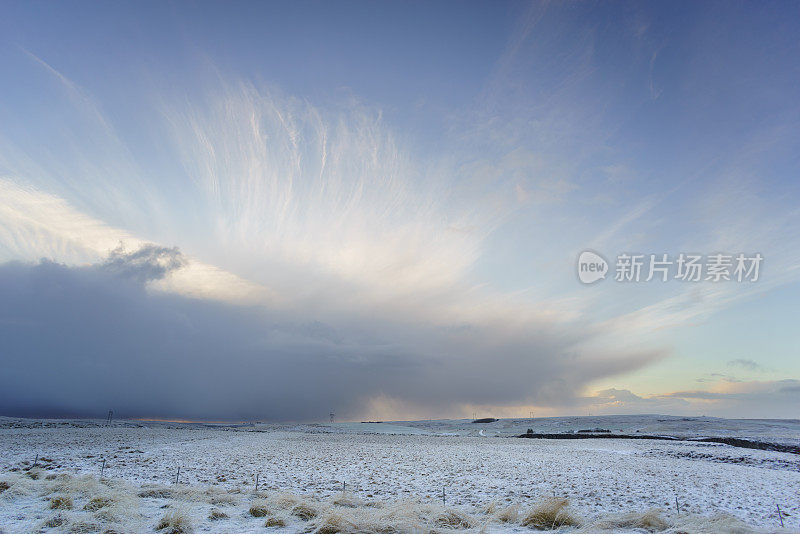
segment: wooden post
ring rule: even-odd
[[[258,491],[259,479],[259,475],[260,474],[256,473],[255,484],[255,489],[256,493]]]
[[[180,467],[179,465],[177,472],[175,482],[175,484],[177,484],[179,483]]]
[[[784,523],[782,517],[782,513],[778,504],[776,504],[776,506],[780,523],[780,524],[782,528],[784,527]]]
[[[678,498],[676,495],[675,500],[677,513],[680,514],[680,510],[679,505]]]
[[[442,492],[443,506],[446,506],[446,494],[445,487],[443,487],[442,490]]]
[[[106,461],[104,457],[102,461],[101,472],[101,478],[103,477],[104,469]]]
[[[35,468],[37,464],[38,460],[38,454],[36,454],[35,460],[32,466],[32,468]]]

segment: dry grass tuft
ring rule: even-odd
[[[233,495],[227,492],[222,491],[215,488],[208,488],[205,492],[208,498],[209,503],[216,506],[224,505],[223,506],[231,505],[235,505],[237,502],[237,498]]]
[[[4,481],[0,481],[0,493],[2,493],[10,488],[11,486],[8,482]]]
[[[210,504],[218,506],[230,506],[235,505],[237,501],[235,497],[228,495],[214,495],[209,500]]]
[[[155,530],[164,531],[164,534],[187,534],[192,532],[193,530],[187,517],[179,512],[172,512],[163,516],[157,525]]]
[[[267,520],[264,526],[268,528],[273,527],[284,527],[286,526],[286,522],[282,519],[280,518],[272,517],[268,519]]]
[[[209,520],[214,521],[225,519],[229,517],[227,514],[220,510],[215,508],[216,509],[212,509],[209,516]]]
[[[341,493],[331,501],[333,505],[344,507],[355,508],[364,506],[366,504],[361,500],[356,497],[346,493]]]
[[[138,494],[139,497],[144,498],[164,498],[166,499],[173,498],[174,492],[170,489],[167,488],[153,487],[142,489]]]
[[[249,513],[254,517],[265,517],[270,515],[270,510],[267,505],[266,501],[257,501],[252,503],[249,509]]]
[[[284,509],[288,509],[293,507],[301,501],[301,499],[295,495],[290,493],[283,493],[273,496],[270,500],[277,508]]]
[[[568,511],[568,500],[563,498],[551,497],[541,502],[523,517],[521,524],[523,526],[540,530],[553,530],[567,526],[580,526],[580,521]]]
[[[66,521],[65,517],[60,513],[50,517],[46,522],[45,520],[44,526],[48,528],[53,528],[60,527],[64,525]]]
[[[94,514],[94,518],[100,521],[104,524],[111,524],[119,522],[119,517],[107,509],[103,509]]]
[[[108,506],[112,504],[113,500],[109,498],[105,497],[94,497],[85,505],[83,509],[87,511],[96,511]]]
[[[669,526],[667,522],[661,517],[661,513],[659,509],[654,509],[648,511],[640,516],[634,523],[632,526],[635,528],[642,528],[652,532],[657,531],[666,530]]]
[[[86,534],[93,533],[101,531],[101,526],[97,524],[83,521],[76,521],[70,525],[70,532],[78,534]]]
[[[609,530],[620,529],[641,529],[653,532],[666,530],[669,526],[668,522],[661,517],[661,511],[657,509],[647,511],[643,514],[637,513],[630,513],[618,516],[602,519],[591,525],[592,528]]]
[[[514,505],[508,506],[501,509],[497,510],[494,514],[495,519],[503,523],[517,523],[519,516],[519,507]]]
[[[749,526],[733,516],[723,514],[710,517],[697,516],[687,514],[683,514],[677,517],[673,516],[671,528],[675,532],[684,532],[694,534],[717,534],[723,532],[727,534],[754,534],[755,531]],[[770,532],[781,532],[777,530],[770,530]],[[782,532],[789,532],[791,530],[788,529]]]
[[[49,504],[50,509],[69,510],[73,508],[73,502],[71,497],[67,495],[59,495],[52,498]]]
[[[338,514],[327,514],[314,531],[317,534],[334,534],[353,533],[361,531],[352,521],[347,520]]]
[[[294,516],[299,518],[304,521],[308,521],[316,517],[319,513],[317,509],[311,506],[306,503],[301,502],[296,505],[292,508],[291,514]]]
[[[437,526],[455,529],[468,529],[473,527],[476,523],[474,519],[461,511],[453,509],[448,509],[436,517],[435,522]]]

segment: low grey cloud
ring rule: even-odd
[[[152,244],[146,244],[134,251],[126,251],[121,243],[117,248],[111,251],[105,262],[100,266],[101,270],[122,278],[126,278],[140,283],[144,283],[163,279],[171,272],[185,266],[187,262],[177,247],[165,247]]]
[[[797,412],[796,407],[800,401],[800,380],[792,379],[767,381],[725,381],[720,388],[709,390],[690,390],[673,392],[660,397],[685,400],[698,407],[702,407],[705,413],[714,413],[723,415],[743,417],[788,418],[797,418]]]
[[[585,335],[556,328],[521,332],[496,325],[471,325],[467,328],[453,328],[357,315],[320,320],[307,311],[293,314],[263,306],[248,306],[190,298],[148,289],[146,282],[163,278],[183,263],[179,250],[147,246],[135,252],[114,251],[106,261],[85,267],[69,267],[48,261],[32,264],[13,262],[0,265],[0,337],[3,341],[3,372],[0,378],[0,413],[14,415],[92,416],[113,409],[122,416],[289,420],[320,420],[332,409],[342,416],[355,418],[368,413],[374,399],[386,399],[412,412],[443,416],[466,405],[570,404],[590,381],[639,368],[661,355],[649,353],[586,355],[576,345],[587,340]]]
[[[713,383],[722,381],[732,383],[741,382],[741,380],[733,376],[727,374],[721,373],[709,373],[704,376],[695,379],[696,382],[701,383]]]
[[[709,390],[688,390],[648,396],[640,396],[628,390],[613,388],[597,392],[595,395],[581,398],[581,404],[601,413],[626,414],[649,413],[664,413],[694,415],[704,414],[731,417],[795,418],[798,399],[800,392],[800,381],[792,379],[773,381],[733,381],[723,378],[717,381],[717,388]]]
[[[765,370],[763,366],[753,360],[749,359],[736,359],[728,362],[728,366],[734,367],[738,367],[746,370],[751,371],[757,372]]]
[[[691,390],[674,392],[663,396],[687,399],[718,400],[737,400],[741,401],[750,400],[759,400],[765,398],[772,398],[779,401],[783,394],[785,399],[794,394],[800,393],[800,381],[792,379],[758,382],[739,382],[735,385],[740,386],[734,389],[722,391]]]

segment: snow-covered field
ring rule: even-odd
[[[739,448],[721,444],[617,439],[553,440],[511,438],[531,427],[537,432],[561,432],[592,428],[686,437],[731,436],[793,444],[800,442],[800,424],[796,421],[739,421],[641,416],[504,420],[484,425],[458,421],[289,425],[229,425],[171,424],[122,421],[106,426],[96,421],[43,421],[0,419],[0,488],[0,528],[4,532],[59,531],[152,531],[167,513],[180,513],[196,531],[225,532],[264,531],[266,519],[286,523],[278,532],[317,531],[429,531],[455,525],[488,531],[527,532],[526,519],[537,505],[560,507],[560,498],[569,499],[569,515],[588,532],[603,528],[631,532],[649,525],[651,530],[695,532],[780,531],[776,504],[782,508],[787,531],[800,531],[800,455]],[[51,500],[60,495],[69,496],[73,503],[60,509]],[[83,509],[96,496],[106,496],[108,505]],[[249,511],[254,502],[262,505],[269,514],[256,517]],[[212,509],[226,514],[226,518],[211,520]],[[643,513],[661,508],[660,515]],[[260,492],[254,495],[256,474]],[[304,505],[314,513],[301,513]]]

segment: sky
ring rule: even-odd
[[[795,2],[76,2],[6,2],[0,9],[0,415],[104,417],[110,408],[121,417],[289,421],[352,420],[650,413],[795,419],[800,401],[800,178],[800,5]],[[748,258],[762,257],[757,277],[714,281],[708,266],[717,255]],[[590,250],[607,262],[607,275],[591,284],[581,283],[579,255]],[[680,254],[701,256],[702,276],[697,281],[676,278]],[[617,280],[623,254],[645,259],[641,280]],[[647,279],[650,254],[671,262],[666,278]]]

